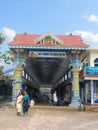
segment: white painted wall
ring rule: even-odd
[[[94,49],[92,50],[88,50],[90,55],[89,62],[90,60],[90,66],[94,66],[94,61],[97,57],[98,59],[98,49]]]

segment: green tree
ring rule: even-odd
[[[5,41],[5,37],[2,35],[2,33],[0,33],[0,48],[1,48],[1,44],[3,44],[4,41]],[[2,65],[0,65],[0,74],[2,74],[3,73],[3,69],[5,68]],[[0,50],[0,62],[2,58],[2,54]],[[0,49],[1,50],[1,49]]]
[[[11,64],[11,62],[13,61],[10,54],[10,50],[8,50],[3,53],[0,51],[0,62],[4,61],[6,64]],[[3,35],[4,34],[0,33],[0,48],[1,48],[1,44],[3,44],[6,38]],[[4,66],[3,65],[0,65],[0,74],[3,74],[3,71],[4,71]],[[2,50],[0,49],[0,50]]]
[[[2,34],[1,32],[0,35],[0,44],[2,44],[5,40],[5,38]]]
[[[4,73],[3,72],[4,67],[2,66],[0,66],[0,74]]]

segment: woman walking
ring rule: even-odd
[[[28,110],[30,103],[30,98],[26,91],[24,92],[23,101],[23,114],[28,114]]]
[[[22,108],[23,100],[23,96],[21,91],[19,91],[19,93],[17,97],[16,105],[17,115],[20,115],[22,112]]]

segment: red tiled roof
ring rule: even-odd
[[[34,34],[16,34],[16,35],[13,41],[8,44],[13,45],[27,45],[31,44],[29,45],[34,44],[34,42],[37,38],[41,36],[42,35],[36,34],[32,35]]]
[[[64,45],[62,46],[76,46],[87,47],[88,45],[84,43],[79,35],[55,35],[64,42]]]
[[[26,33],[22,34],[16,34],[16,35],[13,41],[8,44],[11,45],[29,45],[27,46],[35,44],[35,40],[41,36],[41,34],[29,34]],[[84,43],[79,35],[55,35],[57,38],[61,40],[64,44],[60,44],[62,45],[61,46],[66,46],[69,47],[67,46],[72,47],[70,46],[74,47],[72,46],[83,47],[88,47],[88,45]],[[47,43],[43,44],[43,46],[49,46],[49,43],[45,44]],[[57,43],[56,46],[60,46]],[[51,46],[55,46],[53,45],[51,44]],[[40,45],[41,47],[41,44]]]

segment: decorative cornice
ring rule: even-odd
[[[9,46],[10,49],[59,49],[72,50],[86,50],[86,48],[82,47],[64,47],[50,46],[46,46],[48,47],[44,46],[26,46],[22,45],[24,46],[20,45],[15,45],[17,46],[13,45],[15,46]]]

